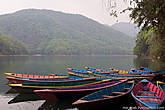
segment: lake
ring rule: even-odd
[[[5,94],[10,91],[10,87],[6,86],[7,80],[6,80],[4,75],[3,74],[4,72],[8,72],[25,73],[45,75],[49,73],[66,74],[67,74],[67,72],[66,68],[68,67],[82,69],[86,66],[101,68],[103,69],[114,68],[126,70],[130,70],[131,68],[140,67],[146,67],[155,70],[164,69],[165,65],[164,63],[155,63],[150,60],[139,59],[134,56],[0,56],[0,106],[2,110],[55,110],[75,109],[76,110],[77,109],[72,106],[71,107],[71,102],[67,101],[59,101],[58,103],[41,100],[40,99],[39,97],[34,94]]]

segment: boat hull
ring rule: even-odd
[[[21,78],[25,78],[36,79],[63,79],[70,78],[67,76],[60,76],[56,75],[52,76],[48,76],[36,75],[25,74],[17,73],[4,73],[4,75],[11,77]]]
[[[36,79],[22,78],[7,77],[5,78],[9,80],[9,84],[22,84],[24,83],[27,84],[25,83],[29,84],[42,85],[53,85],[57,84],[57,85],[59,84],[64,86],[66,84],[71,83],[75,83],[75,84],[80,82],[95,81],[96,81],[96,78],[76,78],[62,79]]]
[[[156,86],[147,80],[145,79],[141,81],[136,85],[131,93],[131,95],[132,95],[134,99],[137,104],[142,109],[158,109],[159,106],[163,103],[164,99],[164,95],[163,91]]]
[[[125,107],[129,107],[127,106],[131,104],[129,103],[133,101],[133,98],[129,95],[131,94],[126,94],[126,95],[119,97],[108,99],[101,100],[97,101],[90,102],[88,103],[84,103],[80,105],[79,104],[75,105],[74,106],[80,110],[99,110],[104,109],[108,110],[108,108],[112,108],[116,110],[122,110],[124,106]]]
[[[83,97],[77,101],[72,104],[78,108],[78,109],[83,110],[94,110],[99,108],[100,106],[100,110],[102,108],[110,107],[110,106],[114,108],[115,109],[123,109],[121,108],[128,105],[128,103],[122,103],[125,102],[130,102],[130,98],[131,99],[129,94],[131,91],[134,85],[134,81],[127,81],[129,82],[125,82],[111,87],[106,88],[101,90],[88,95]],[[118,104],[121,102],[120,107]]]
[[[65,83],[60,83],[59,85],[48,85],[50,86],[46,85],[44,85],[40,86],[42,85],[38,85],[32,84],[33,85],[25,84],[9,84],[7,85],[14,89],[19,93],[24,93],[22,92],[29,93],[30,93],[37,89],[60,89],[71,88],[84,87],[94,85],[101,85],[103,83],[107,83],[111,81],[115,81],[113,80],[108,79],[106,80],[99,81],[97,80],[91,81],[77,82],[78,83],[72,82],[70,83],[66,82],[64,87],[64,85],[63,84]],[[56,82],[55,84],[57,84]]]
[[[69,75],[81,77],[89,77],[106,79],[106,78],[111,79],[142,79],[146,78],[151,79],[155,76],[153,75],[131,75],[125,74],[127,75],[120,75],[122,74],[118,75],[114,75],[116,74],[112,75],[108,74],[96,73],[91,73],[93,72],[86,74],[82,73],[78,73],[77,71],[77,73],[73,72],[69,72],[68,71]]]
[[[53,100],[56,101],[61,100],[65,99],[63,100],[68,99],[74,101],[84,96],[93,92],[98,91],[96,90],[90,90],[86,91],[71,91],[73,92],[69,91],[61,92],[57,92],[51,93],[53,92],[49,93],[51,92],[37,93],[35,93],[41,97],[42,97],[42,99],[49,100]]]
[[[117,80],[104,83],[97,84],[84,86],[71,88],[57,89],[59,90],[55,89],[41,90],[35,90],[34,92],[41,97],[46,100],[50,100],[65,99],[69,99],[67,98],[75,99],[73,98],[77,99],[83,96],[96,91],[99,90],[109,87],[117,85],[126,81],[127,81],[126,79],[124,80],[117,81]]]

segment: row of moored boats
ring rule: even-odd
[[[95,109],[108,105],[112,104],[113,105],[117,103],[122,100],[129,101],[128,96],[131,94],[138,106],[142,109],[158,109],[161,104],[163,103],[165,95],[165,83],[158,80],[156,85],[155,85],[149,81],[154,78],[156,73],[163,72],[165,71],[153,71],[147,68],[133,69],[129,71],[114,69],[110,68],[109,70],[98,69],[89,67],[85,67],[85,69],[81,70],[79,69],[67,68],[68,72],[68,75],[49,74],[46,76],[36,75],[17,73],[3,73],[8,76],[6,77],[9,81],[7,85],[13,88],[19,93],[35,93],[45,100],[52,100],[57,101],[63,99],[70,99],[75,102],[71,103],[78,108],[83,110],[88,109],[88,110]]]

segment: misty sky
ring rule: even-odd
[[[31,8],[38,9],[48,9],[56,11],[59,11],[67,13],[80,14],[86,16],[99,22],[103,24],[107,24],[111,25],[115,23],[116,23],[117,19],[110,17],[109,12],[108,14],[107,8],[105,4],[107,0],[1,0],[0,15],[10,13],[23,9],[27,9]],[[126,13],[119,16],[118,19],[119,22],[130,22],[129,16],[128,13]],[[123,3],[123,0],[114,0],[117,1],[118,6],[118,10],[119,10],[128,6],[129,3]]]

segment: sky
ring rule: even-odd
[[[108,9],[107,2],[109,0],[0,0],[1,2],[0,11],[0,15],[5,14],[11,13],[24,9],[47,9],[57,11],[66,12],[64,13],[80,14],[92,19],[102,24],[106,24],[111,25],[117,23],[117,21],[120,22],[130,22],[129,14],[128,12],[121,15],[116,19],[116,18],[110,16]],[[130,4],[122,1],[124,0],[115,0],[113,1],[117,1],[117,5],[118,5],[116,9],[119,10],[120,10],[127,7]]]

